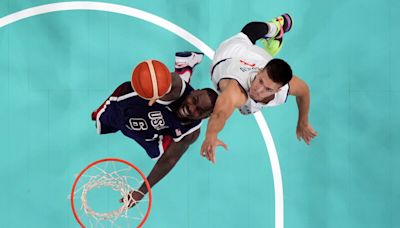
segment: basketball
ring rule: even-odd
[[[148,60],[144,61],[137,65],[133,71],[131,79],[131,84],[134,90],[143,98],[150,100],[154,100],[159,98],[163,96],[170,91],[172,83],[171,75],[168,68],[162,62],[155,60]]]

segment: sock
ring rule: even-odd
[[[268,32],[268,33],[264,36],[268,38],[272,37],[275,37],[276,33],[277,35],[278,29],[277,27],[274,23],[270,22],[266,22],[266,23],[268,26],[269,27]]]

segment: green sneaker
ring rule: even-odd
[[[292,27],[293,23],[293,21],[289,14],[284,14],[282,15],[277,17],[267,22],[275,24],[277,27],[278,28],[274,38],[282,38],[284,34],[285,33],[289,32]]]
[[[293,22],[293,21],[289,14],[284,14],[282,15],[277,17],[268,22],[276,25],[278,29],[274,37],[268,38],[263,38],[262,37],[261,42],[264,47],[264,48],[271,56],[275,56],[281,50],[283,42],[283,34],[289,32],[292,26]]]
[[[260,41],[262,44],[267,53],[268,53],[273,57],[277,54],[278,54],[282,47],[283,42],[282,38],[276,39],[272,38],[266,39],[262,38]]]

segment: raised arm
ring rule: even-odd
[[[299,140],[303,139],[306,144],[310,145],[310,141],[317,136],[317,133],[312,127],[309,123],[308,117],[310,105],[310,94],[309,89],[306,83],[302,80],[296,76],[294,76],[289,83],[290,88],[288,93],[291,95],[296,96],[296,100],[299,112],[298,121],[296,131],[296,135]]]
[[[217,146],[223,146],[226,150],[228,146],[218,139],[218,134],[223,128],[226,122],[231,115],[235,109],[241,106],[245,103],[247,99],[247,95],[237,81],[232,79],[224,79],[219,82],[220,89],[222,91],[217,100],[212,114],[209,120],[206,133],[206,137],[202,144],[201,151],[201,155],[204,156],[209,160],[215,163],[215,150]]]
[[[200,131],[199,129],[184,137],[181,141],[177,142],[173,141],[165,152],[158,160],[147,177],[149,184],[152,189],[155,185],[169,173],[179,160],[192,143],[196,141],[199,135]],[[128,207],[132,207],[143,198],[145,194],[147,194],[148,190],[144,182],[138,190],[131,191],[128,197],[129,203]],[[120,198],[120,202],[123,202],[124,198]]]

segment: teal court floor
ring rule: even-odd
[[[155,0],[101,0],[105,2],[130,7],[158,16],[184,29],[213,50],[217,48],[220,42],[239,31],[249,21],[264,21],[286,12],[290,13],[295,21],[292,31],[285,36],[285,44],[278,57],[290,62],[295,74],[306,80],[311,89],[310,122],[320,135],[309,146],[297,141],[295,134],[297,115],[296,101],[292,96],[285,105],[262,110],[275,143],[283,185],[284,228],[395,228],[400,227],[400,134],[398,130],[400,126],[400,57],[400,28],[397,17],[400,13],[400,2],[392,0],[367,0],[243,1],[179,0],[175,1]],[[11,13],[58,1],[0,0],[0,156],[0,227],[78,227],[71,211],[68,196],[76,174],[90,162],[107,157],[118,157],[134,163],[147,174],[155,164],[136,143],[120,134],[98,135],[90,118],[91,111],[98,107],[120,83],[129,80],[133,67],[143,59],[159,59],[172,68],[176,51],[199,50],[196,46],[166,28],[145,20],[113,12],[86,10],[63,10],[25,18],[6,25],[4,19]],[[228,152],[218,149],[217,164],[213,165],[198,155],[206,127],[203,122],[201,138],[192,145],[171,173],[153,189],[153,207],[145,228],[255,228],[268,227],[283,228],[276,222],[275,193],[271,160],[254,116],[242,116],[236,111],[219,137],[230,146]],[[210,58],[206,58],[197,68],[191,83],[195,88],[212,87],[209,75]]]

